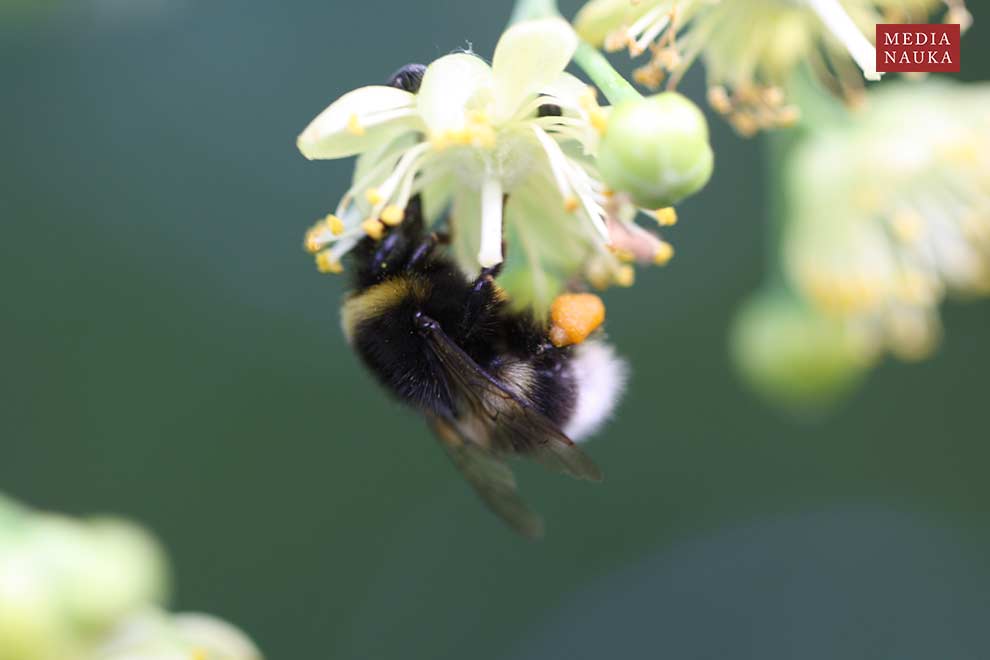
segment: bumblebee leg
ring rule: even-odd
[[[491,267],[484,268],[474,282],[465,304],[465,311],[459,327],[461,340],[465,340],[469,338],[476,328],[477,324],[486,308],[490,303],[494,295],[495,279],[502,270],[502,262]]]
[[[438,245],[447,245],[450,241],[449,235],[443,233],[433,232],[418,245],[413,251],[405,265],[405,270],[412,270]]]
[[[406,243],[405,239],[400,233],[390,232],[380,243],[371,260],[371,272],[375,274],[379,274],[383,275],[390,272],[394,272],[396,268],[394,261],[403,250]]]

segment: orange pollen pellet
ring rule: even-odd
[[[602,301],[598,296],[588,293],[569,293],[558,296],[554,301],[551,307],[551,320],[552,324],[549,335],[552,342],[555,346],[560,347],[581,343],[603,323],[605,318],[605,307]]]

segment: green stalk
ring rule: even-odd
[[[623,101],[642,99],[642,95],[619,73],[614,69],[602,53],[586,42],[581,41],[573,59],[591,79],[613,106]]]
[[[768,208],[767,210],[765,255],[766,261],[766,279],[771,289],[783,290],[789,288],[784,262],[784,238],[792,209],[790,203],[787,177],[784,165],[787,156],[801,133],[796,129],[779,129],[767,133],[764,137],[764,143]]]
[[[509,24],[513,24],[525,20],[560,16],[556,0],[517,0],[512,13]]]

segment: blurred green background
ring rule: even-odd
[[[589,448],[608,475],[600,487],[520,468],[523,492],[548,519],[548,538],[536,545],[513,537],[475,500],[417,418],[386,399],[346,348],[337,323],[344,280],[319,275],[301,248],[302,233],[343,192],[350,162],[307,163],[294,149],[295,136],[329,101],[348,89],[385,79],[396,67],[468,46],[489,55],[510,11],[508,2],[253,0],[75,0],[0,6],[0,182],[2,327],[0,490],[38,506],[74,513],[117,512],[142,520],[165,541],[176,567],[176,608],[214,612],[247,630],[271,658],[550,658],[990,658],[990,508],[988,406],[990,304],[951,304],[945,312],[947,340],[935,359],[917,366],[886,363],[836,415],[811,423],[777,416],[739,386],[726,357],[726,329],[738,303],[761,282],[764,204],[760,140],[744,141],[713,117],[717,170],[709,190],[680,208],[681,222],[669,235],[679,252],[671,267],[641,272],[636,288],[609,292],[609,334],[635,367],[631,388],[613,424]],[[990,78],[990,49],[979,6],[975,29],[964,39],[963,78]],[[684,90],[701,100],[702,71],[695,69]]]

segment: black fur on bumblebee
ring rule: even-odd
[[[500,267],[482,270],[474,280],[467,278],[445,253],[445,236],[426,232],[417,198],[405,209],[404,222],[386,231],[379,241],[367,236],[353,249],[353,291],[343,304],[342,323],[346,337],[364,364],[389,392],[424,415],[452,459],[488,506],[516,531],[530,537],[542,535],[543,521],[520,500],[512,473],[502,459],[516,455],[530,458],[575,478],[600,481],[602,472],[567,436],[578,438],[591,434],[611,413],[624,385],[625,366],[608,345],[594,338],[577,346],[557,347],[548,339],[548,326],[527,314],[512,311],[496,282]]]

